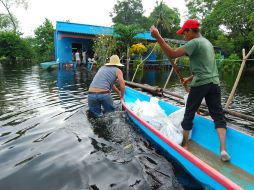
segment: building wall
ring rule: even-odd
[[[59,59],[60,63],[63,64],[68,63],[72,63],[72,44],[75,43],[81,44],[81,51],[85,49],[88,52],[92,51],[92,47],[93,41],[92,39],[85,39],[85,36],[73,35],[69,35],[66,33],[59,32],[55,33],[55,56],[56,60]]]

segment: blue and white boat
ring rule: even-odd
[[[48,61],[50,62],[46,62],[40,63],[40,67],[44,69],[50,69],[57,68],[59,64],[59,61]]]
[[[250,190],[254,189],[254,153],[253,149],[254,145],[254,137],[239,131],[228,126],[226,139],[227,149],[231,157],[230,162],[222,162],[219,157],[219,139],[212,120],[207,117],[196,115],[194,119],[194,125],[190,139],[190,144],[188,150],[185,149],[168,138],[156,129],[153,126],[142,119],[131,110],[131,106],[135,103],[138,98],[141,101],[150,101],[151,96],[145,94],[128,87],[126,87],[125,95],[122,104],[128,115],[138,128],[140,128],[152,141],[158,145],[168,154],[180,163],[187,172],[194,177],[204,185],[204,187],[211,187],[215,189],[243,189]],[[164,101],[159,100],[158,104],[166,113],[168,115],[181,108]]]

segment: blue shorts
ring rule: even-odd
[[[105,112],[113,112],[115,109],[113,105],[113,101],[111,96],[110,93],[105,94],[95,93],[89,93],[88,96],[88,105],[90,113],[95,117],[99,117],[102,116],[102,106],[104,111]]]
[[[220,86],[212,83],[207,84],[196,87],[192,87],[190,90],[189,96],[188,96],[186,108],[183,121],[182,122],[182,128],[185,130],[191,130],[193,126],[193,120],[196,112],[201,104],[203,98],[205,98],[206,103],[209,111],[209,113],[214,121],[215,127],[216,128],[226,128],[226,123],[224,115],[224,111],[221,104],[221,95]]]

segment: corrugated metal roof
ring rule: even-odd
[[[68,32],[73,33],[85,34],[92,35],[113,35],[114,32],[112,27],[99,26],[93,25],[82,24],[66,22],[57,21],[56,24],[56,31]],[[146,31],[148,32],[141,33],[136,36],[138,38],[140,38],[148,40],[155,41],[155,40],[150,34],[150,32]]]
[[[57,21],[56,26],[56,30],[59,31],[68,32],[84,34],[95,35],[112,35],[113,33],[113,28],[109,27],[98,26],[92,25],[80,24],[76,23],[62,22]]]
[[[146,31],[148,32],[145,32],[141,33],[136,36],[137,38],[146,39],[151,41],[155,41],[155,38],[152,37],[150,33],[151,32]]]

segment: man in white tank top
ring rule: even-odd
[[[75,53],[75,57],[77,65],[80,65],[81,64],[80,55],[78,51]]]

